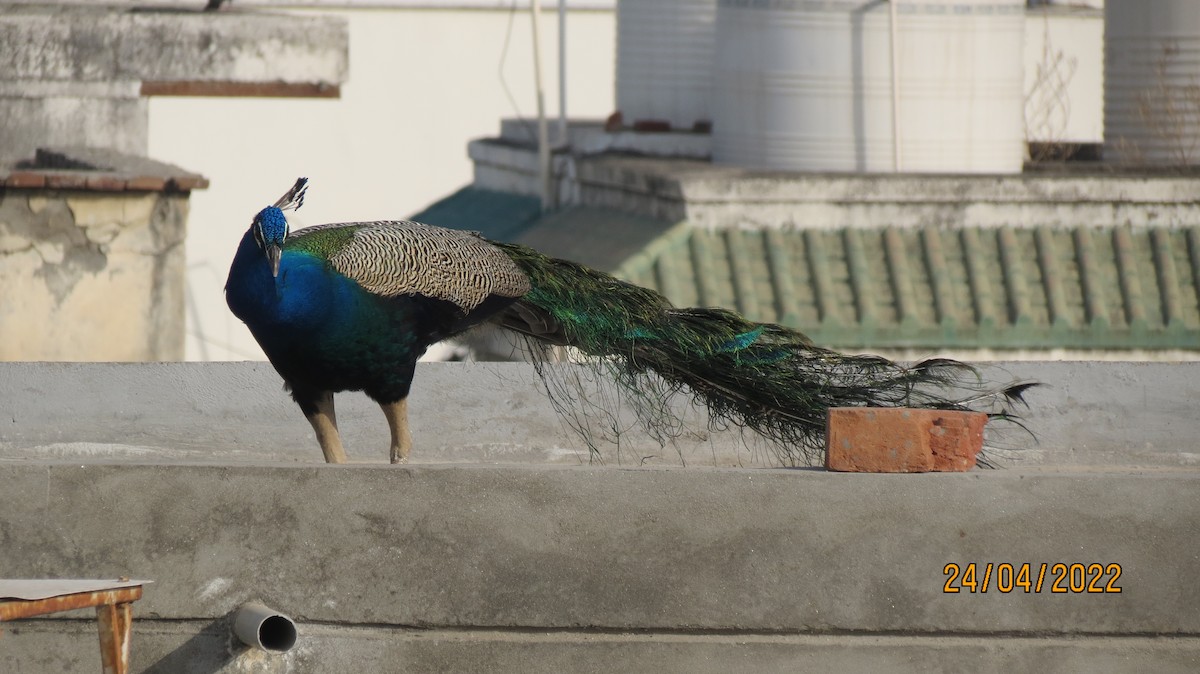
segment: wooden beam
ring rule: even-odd
[[[141,83],[140,96],[248,97],[295,98],[340,98],[340,85],[321,82],[246,82],[221,81],[145,81]]]

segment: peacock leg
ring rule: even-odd
[[[325,391],[312,399],[311,406],[301,405],[302,409],[313,428],[327,463],[339,464],[346,462],[346,455],[341,442],[337,427],[333,392]]]
[[[394,464],[407,463],[412,444],[408,424],[407,397],[391,403],[379,403],[387,420],[391,433],[390,462]]]

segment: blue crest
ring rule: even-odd
[[[288,234],[289,230],[288,222],[282,210],[275,206],[268,206],[260,211],[255,217],[253,223],[256,237],[262,246],[270,242],[280,246]]]

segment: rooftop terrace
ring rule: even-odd
[[[530,366],[512,363],[426,364],[418,368],[412,401],[413,465],[386,466],[387,430],[377,409],[359,394],[340,395],[339,420],[353,464],[325,466],[307,426],[267,364],[0,364],[0,513],[0,567],[11,576],[131,576],[156,580],[134,608],[133,671],[169,672],[302,671],[767,671],[805,665],[821,669],[911,671],[934,669],[1094,671],[1194,671],[1200,661],[1199,595],[1191,579],[1200,561],[1195,522],[1200,521],[1200,415],[1195,414],[1200,364],[1017,362],[998,364],[990,376],[1040,379],[1049,385],[1032,391],[1026,421],[1038,440],[1019,433],[988,434],[1002,468],[958,474],[876,475],[773,468],[770,453],[693,419],[695,433],[664,449],[631,430],[592,464],[580,441],[564,430],[541,394]],[[947,564],[1031,564],[1036,577],[1042,563],[1120,565],[1119,592],[1058,592],[1030,590],[945,593]],[[20,672],[93,668],[95,627],[77,619],[40,619],[5,625],[5,656]],[[230,612],[254,599],[296,618],[301,636],[295,649],[281,656],[246,650],[229,637]]]

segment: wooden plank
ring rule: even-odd
[[[340,85],[321,82],[245,82],[223,81],[143,81],[140,88],[140,96],[215,97],[322,98],[340,98]]]

